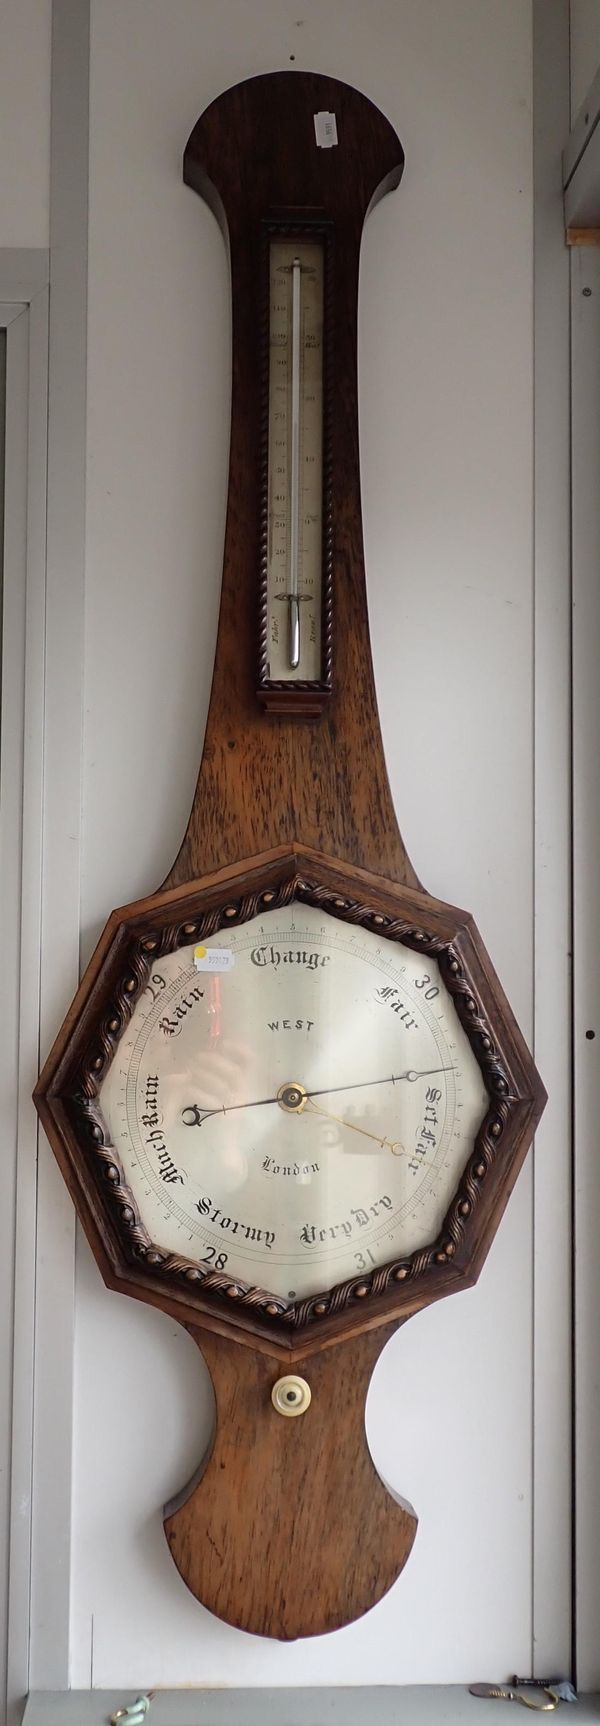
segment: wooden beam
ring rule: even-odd
[[[565,236],[567,246],[571,247],[580,246],[596,246],[600,245],[600,227],[567,227]]]

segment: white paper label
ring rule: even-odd
[[[234,963],[234,954],[231,949],[216,947],[209,948],[199,945],[194,950],[194,964],[197,971],[222,972],[232,970]]]
[[[326,148],[332,147],[338,144],[337,126],[335,114],[327,111],[319,111],[314,116],[314,122],[317,147]]]

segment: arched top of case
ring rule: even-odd
[[[369,209],[401,180],[405,157],[394,127],[365,95],[347,84],[320,74],[297,70],[263,74],[233,86],[215,99],[198,119],[184,152],[184,180],[207,201],[222,222],[252,221],[276,211],[311,208],[326,218],[362,224]],[[318,142],[326,133],[325,120],[316,116],[334,116],[334,142]],[[252,139],[251,154],[240,150],[240,138]]]

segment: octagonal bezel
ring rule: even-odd
[[[544,1089],[471,917],[420,892],[294,845],[264,855],[180,888],[119,909],[111,917],[36,1089],[35,1101],[107,1284],[160,1306],[189,1325],[212,1328],[293,1360],[343,1336],[403,1317],[443,1295],[476,1279],[544,1105]],[[161,955],[294,900],[318,906],[337,919],[370,928],[436,960],[481,1071],[491,1102],[436,1240],[414,1252],[302,1300],[288,1302],[160,1248],[148,1237],[99,1112],[98,1090],[154,963]]]

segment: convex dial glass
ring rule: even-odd
[[[482,1075],[436,963],[411,949],[299,902],[210,937],[200,952],[192,945],[158,960],[100,1089],[100,1109],[145,1229],[157,1246],[285,1299],[311,1295],[435,1241],[489,1104]]]

